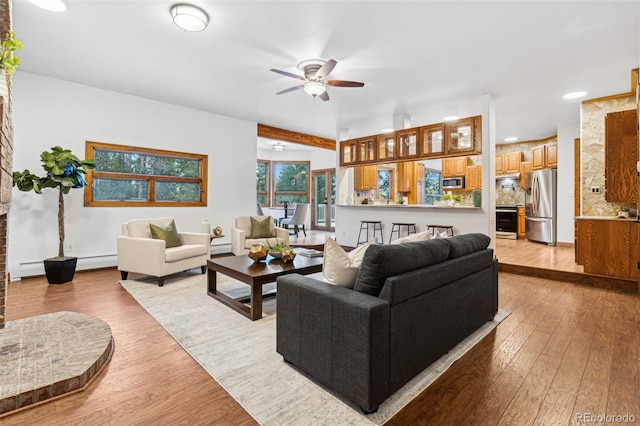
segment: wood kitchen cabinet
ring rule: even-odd
[[[638,184],[636,164],[638,156],[637,121],[637,110],[632,110],[607,113],[605,120],[605,198],[607,202],[621,202],[636,203],[638,195]]]
[[[521,161],[520,176],[520,185],[522,189],[525,189],[526,185],[526,173],[533,171],[533,167],[532,162],[528,161],[523,161],[522,163]]]
[[[358,151],[358,155],[357,159],[358,163],[369,163],[377,161],[377,145],[376,136],[371,137],[363,138],[357,140]]]
[[[421,197],[417,190],[422,189],[423,192],[425,187],[419,188],[417,184],[419,179],[424,180],[425,173],[425,169],[424,164],[417,162],[413,162],[412,174],[412,178],[409,186],[410,190],[408,193],[408,204],[418,204],[419,201],[424,202],[424,197]]]
[[[466,157],[455,157],[442,159],[442,178],[451,177],[461,177],[466,175],[466,169],[470,158]]]
[[[472,152],[476,152],[478,148],[479,136],[480,130],[475,127],[480,127],[480,121],[472,117],[452,122],[448,122],[444,124],[445,138],[445,145],[446,153],[450,154]]]
[[[357,162],[357,146],[358,148],[357,140],[347,140],[340,143],[340,162],[341,166],[351,165],[355,165]]]
[[[395,136],[392,132],[391,134],[386,134],[378,135],[377,140],[377,157],[378,161],[387,161],[395,159]]]
[[[518,207],[517,210],[517,237],[522,239],[526,238],[526,223],[525,208],[523,207]]]
[[[432,155],[441,155],[444,151],[444,125],[442,124],[433,125],[422,127],[419,134],[420,138],[420,155],[424,157]]]
[[[637,265],[639,253],[638,242],[638,223],[634,220],[622,220],[614,218],[597,219],[579,218],[576,221],[576,263],[584,266],[584,273],[595,274],[629,280],[637,282],[638,278],[638,269]]]
[[[505,174],[505,153],[498,153],[500,154],[496,154],[495,160],[496,170],[496,175]]]
[[[505,173],[510,174],[516,173],[520,173],[520,167],[523,155],[521,151],[514,152],[509,152],[505,153],[505,159],[504,163]]]
[[[541,145],[536,147],[532,148],[532,170],[539,170],[545,168],[545,145]]]
[[[354,167],[354,188],[356,191],[361,190],[373,190],[377,189],[378,185],[378,165],[369,165],[367,166],[362,166]]]
[[[482,189],[482,165],[472,165],[470,166],[466,166],[465,181],[465,190],[471,190]]]
[[[396,132],[396,142],[398,146],[396,153],[397,153],[397,158],[400,159],[414,158],[418,157],[418,127],[413,129],[400,130]]]
[[[532,170],[538,170],[546,168],[557,168],[557,143],[549,143],[532,148]]]
[[[414,162],[405,162],[397,164],[397,191],[403,193],[412,191],[412,182],[414,178]]]

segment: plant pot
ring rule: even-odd
[[[77,262],[77,257],[54,257],[56,258],[45,259],[44,262],[46,276],[49,284],[60,284],[72,281],[75,273]]]

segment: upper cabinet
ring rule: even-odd
[[[452,157],[481,153],[481,116],[476,116],[459,120],[454,122],[440,123],[397,131],[393,134],[383,134],[357,139],[340,142],[340,166],[353,166],[357,164],[398,162],[410,159]]]
[[[378,185],[378,165],[371,165],[369,166],[360,166],[354,168],[354,190],[372,190],[377,189]]]
[[[495,170],[496,175],[505,174],[505,153],[498,153],[500,154],[496,154],[495,167],[496,165],[496,172]]]
[[[397,159],[405,159],[414,158],[418,157],[418,128],[402,130],[396,132],[397,152]]]
[[[470,190],[475,190],[482,189],[482,165],[472,165],[470,166],[466,166],[465,183],[465,189]]]
[[[468,157],[460,157],[446,158],[442,160],[442,177],[465,177],[467,170],[467,166],[469,161]]]
[[[467,153],[477,153],[481,152],[480,139],[481,141],[481,117],[472,117],[452,122],[448,122],[444,124],[445,132],[445,148],[447,154]]]
[[[540,145],[536,147],[532,148],[532,170],[538,170],[546,168],[557,168],[557,143],[547,143],[549,144]]]
[[[532,162],[530,161],[522,161],[521,164],[520,175],[521,173],[520,180],[520,185],[522,189],[526,189],[526,173],[533,171]]]
[[[505,173],[520,173],[520,167],[522,160],[523,155],[521,151],[514,152],[509,152],[505,153],[505,159],[504,163],[505,169]]]
[[[353,165],[357,164],[357,140],[347,140],[340,143],[340,165]]]
[[[380,161],[389,161],[395,159],[395,134],[383,134],[377,136],[377,159]]]
[[[358,163],[369,163],[377,161],[377,143],[376,138],[374,135],[373,137],[369,137],[358,139],[357,145],[358,147]]]
[[[435,125],[427,126],[420,128],[420,154],[423,156],[432,156],[444,154],[444,124],[437,124]]]
[[[624,202],[633,203],[637,202],[638,192],[637,166],[636,164],[638,156],[637,115],[636,110],[607,113],[605,120],[605,198],[607,202]]]

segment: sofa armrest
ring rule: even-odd
[[[240,255],[244,253],[245,249],[244,245],[246,238],[246,233],[242,230],[238,228],[232,227],[231,229],[231,233],[232,253],[235,255]]]
[[[165,241],[159,239],[119,236],[117,239],[117,256],[118,270],[132,272],[138,272],[143,270],[158,269],[165,261]]]
[[[277,278],[277,352],[305,373],[358,405],[366,412],[375,411],[380,403],[389,396],[389,303],[382,299],[297,274],[292,274]]]
[[[179,232],[180,238],[183,244],[190,244],[210,246],[211,239],[210,235],[205,233],[185,232]]]
[[[276,227],[275,230],[275,236],[283,239],[284,240],[284,244],[289,245],[289,230],[284,228]]]

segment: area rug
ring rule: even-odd
[[[263,425],[380,425],[388,420],[430,384],[466,352],[498,325],[509,314],[501,310],[494,320],[487,323],[403,387],[383,403],[375,413],[365,415],[354,405],[342,399],[290,367],[276,351],[276,331],[275,298],[264,302],[262,319],[253,322],[207,295],[206,275],[183,273],[168,279],[163,287],[158,287],[154,279],[131,280],[121,281],[122,285],[229,394],[242,405],[255,420]],[[249,286],[218,273],[218,289],[239,296],[248,294]]]

